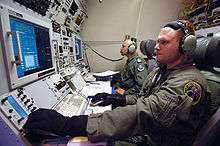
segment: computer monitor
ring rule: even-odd
[[[39,19],[24,13],[21,13],[6,6],[0,11],[1,15],[1,23],[2,35],[4,39],[3,52],[5,53],[3,54],[6,66],[9,76],[10,86],[9,84],[10,89],[14,89],[18,87],[43,77],[54,72],[55,71],[53,57],[53,53],[51,49],[51,42],[50,37],[52,26],[50,22]]]
[[[50,44],[49,29],[35,24],[12,16],[9,16],[11,29],[12,32],[16,32],[20,35],[19,36],[21,51],[21,60],[22,58],[21,64],[16,66],[17,74],[18,78],[21,78],[36,72],[44,70],[53,67],[52,61],[52,57]],[[16,57],[19,55],[19,49],[17,46],[17,41],[15,36],[12,36],[13,50]]]
[[[83,50],[82,43],[81,39],[77,36],[73,36],[75,37],[75,56],[74,54],[75,58],[75,61],[76,63],[82,60],[83,58],[83,52],[84,54]]]

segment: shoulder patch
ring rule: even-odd
[[[194,81],[188,81],[184,86],[184,94],[192,98],[193,100],[194,105],[198,103],[199,102],[202,95],[202,89],[201,85]]]
[[[141,63],[143,61],[139,58],[136,59],[138,63]]]
[[[140,66],[139,64],[137,70],[141,72],[142,71],[145,69],[143,65],[140,64]]]

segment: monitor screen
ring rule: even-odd
[[[75,60],[78,61],[83,59],[83,51],[81,39],[76,36],[75,37]]]
[[[17,74],[18,78],[22,78],[23,77],[43,70],[48,69],[53,67],[52,58],[52,56],[50,44],[49,29],[45,27],[32,23],[22,19],[16,18],[18,17],[9,16],[10,22],[11,31],[16,33],[19,39],[19,43],[18,40],[14,34],[12,38],[13,50],[15,58],[19,56],[20,52],[21,64],[16,66]],[[20,44],[20,48],[18,47],[18,43]]]

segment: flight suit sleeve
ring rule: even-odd
[[[133,76],[128,68],[127,70],[122,73],[122,75],[121,80],[122,78],[121,83],[121,87],[126,89],[126,90],[134,86],[134,84],[135,84],[133,80]]]
[[[153,94],[146,98],[141,98],[141,99],[137,101],[137,107],[138,107],[137,111],[138,113],[142,113],[142,115],[139,114],[139,118],[138,118],[141,125],[143,125],[144,122],[148,123],[147,118],[143,118],[146,117],[152,117],[153,121],[153,122],[157,122],[157,123],[166,127],[170,127],[174,122],[177,119],[182,121],[186,121],[189,117],[192,109],[198,106],[203,101],[205,96],[205,92],[207,88],[207,84],[205,80],[202,78],[200,79],[196,77],[190,75],[188,76],[180,76],[180,74],[178,74],[167,81],[163,83],[161,87],[154,89],[155,90],[159,89]],[[145,124],[146,125],[143,126],[147,128],[152,127]]]
[[[142,87],[143,83],[145,80],[148,74],[147,67],[147,65],[145,61],[139,58],[138,58],[133,67],[131,70],[132,73],[134,77],[135,82],[139,89]],[[141,61],[138,61],[139,60]]]
[[[128,67],[124,67],[120,74],[121,74],[121,79],[118,83],[113,86],[116,87],[120,87],[126,90],[127,90],[132,87],[135,85],[133,84],[135,84],[133,75],[130,70],[130,66],[126,66]]]
[[[129,105],[136,104],[138,98],[140,98],[140,96],[136,93],[134,94],[130,94],[126,95],[126,104]]]
[[[127,67],[121,72],[121,82],[116,85],[113,86],[115,87],[120,87],[124,89],[125,89],[125,94],[131,94],[138,93],[140,90],[147,75],[147,66],[145,61],[139,57],[137,57],[128,64],[127,63]]]
[[[188,137],[193,136],[200,125],[203,121],[204,114],[207,107],[206,105],[207,97],[205,97],[206,83],[204,85],[202,79],[198,80],[194,78],[185,78],[183,74],[177,74],[181,77],[173,78],[163,84],[159,89],[159,90],[152,94],[147,98],[143,98],[137,101],[138,122],[139,128],[144,131],[148,135],[153,136],[157,136],[159,129],[163,129],[160,131],[163,133],[165,129],[166,136],[162,134],[154,139],[159,140],[161,138],[165,138],[168,143],[163,145],[177,145],[176,141],[178,141],[180,137],[184,139],[191,139]]]
[[[140,58],[136,58],[136,61],[132,64],[131,64],[129,68],[130,70],[129,69],[130,75],[130,81],[133,81],[131,82],[127,85],[131,87],[125,91],[126,96],[127,95],[132,94],[139,93],[148,74],[147,65],[145,61]]]
[[[144,81],[140,91],[139,93],[131,94],[127,94],[126,97],[126,103],[127,105],[131,105],[136,103],[138,98],[142,98],[140,97],[143,96],[145,93],[144,92],[146,88],[148,88],[149,85],[151,81],[154,76],[158,71],[158,68],[155,68],[155,70],[149,73],[146,77]]]
[[[130,105],[123,107],[119,107],[111,111],[105,111],[104,113],[100,114],[95,114],[91,115],[88,117],[87,130],[88,136],[90,141],[93,142],[106,141],[111,139],[115,139],[128,137],[134,134],[137,124],[137,118],[136,105]]]
[[[171,79],[171,80],[165,83],[153,94],[147,97],[138,98],[137,103],[133,105],[129,105],[125,107],[119,107],[114,110],[105,112],[103,114],[93,115],[88,118],[87,130],[89,138],[92,142],[103,141],[109,139],[116,139],[131,136],[134,134],[151,131],[152,125],[162,125],[166,127],[171,127],[176,118],[185,121],[188,119],[192,106],[196,106],[201,99],[203,91],[203,87],[196,82],[192,81],[196,86],[197,90],[194,90],[195,94],[190,98],[191,94],[187,95],[189,89],[190,92],[192,88],[184,88],[188,82],[191,82],[191,80],[186,80],[184,81],[180,79],[182,77]],[[194,95],[196,100],[194,102]]]

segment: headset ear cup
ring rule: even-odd
[[[190,54],[196,49],[196,41],[197,43],[196,38],[194,35],[189,35],[185,37],[183,41],[182,48],[181,46],[182,52],[183,52],[189,55]]]
[[[129,53],[131,53],[135,52],[136,48],[134,44],[131,44],[128,49]]]

